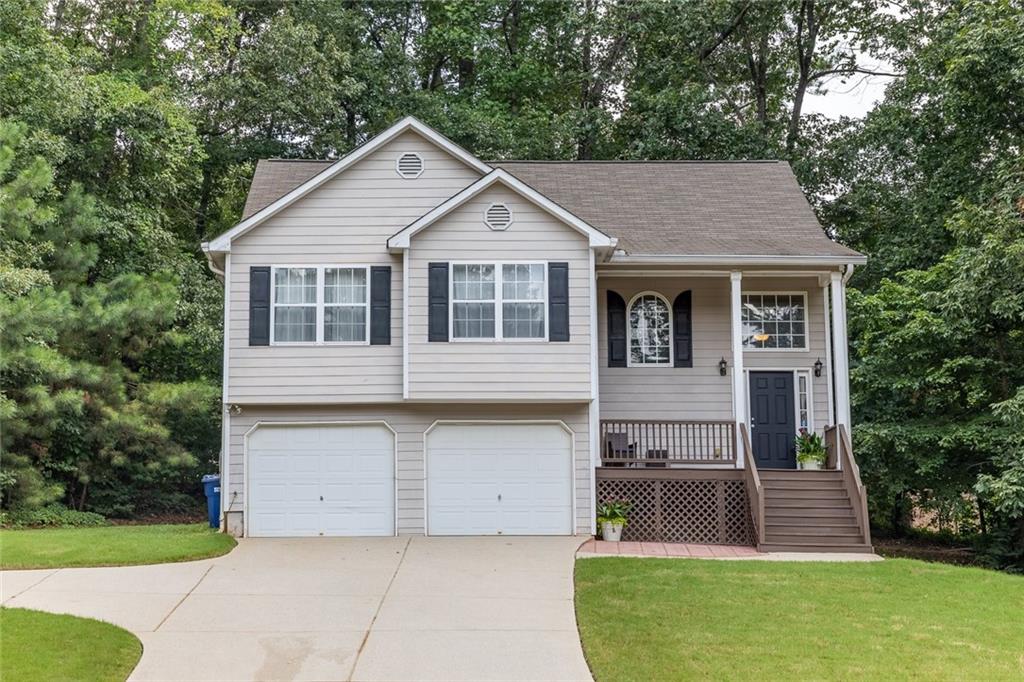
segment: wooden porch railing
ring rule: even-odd
[[[730,464],[735,462],[736,447],[734,421],[662,421],[640,420],[600,420],[600,441],[602,445],[602,466],[663,468],[678,464],[698,463],[711,464]]]
[[[842,472],[842,479],[853,506],[856,519],[863,535],[865,544],[870,545],[870,523],[867,507],[867,496],[866,489],[861,480],[859,467],[855,460],[850,436],[845,426],[839,425],[825,428],[825,439],[828,456],[826,463],[827,468],[840,468]]]
[[[765,503],[763,489],[753,452],[747,424],[740,424],[740,429],[744,459],[744,477],[755,537],[754,542],[755,546],[765,542]]]

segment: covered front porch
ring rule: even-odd
[[[824,429],[827,457],[823,470],[759,468],[746,424],[718,421],[640,421],[602,420],[600,425],[601,461],[595,472],[596,503],[626,502],[629,506],[629,521],[623,532],[623,541],[753,546],[762,551],[827,551],[850,552],[871,551],[865,492],[845,426],[831,426]]]

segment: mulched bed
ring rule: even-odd
[[[873,539],[873,544],[876,552],[884,557],[897,558],[907,558],[958,565],[978,565],[979,563],[972,548],[968,547],[953,547],[921,540],[911,539]]]
[[[203,522],[207,520],[207,515],[200,513],[165,513],[167,514],[151,515],[130,519],[108,519],[112,525],[148,525],[171,524],[190,524]]]

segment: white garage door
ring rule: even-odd
[[[247,531],[250,536],[392,536],[395,531],[395,507],[394,436],[390,430],[380,425],[269,426],[263,425],[250,435],[248,441],[248,510]]]
[[[428,435],[427,484],[428,532],[432,535],[572,535],[572,436],[558,424],[450,424],[436,426]]]

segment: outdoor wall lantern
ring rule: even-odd
[[[721,376],[726,376],[727,372],[727,362],[723,356],[718,364],[719,372]]]
[[[813,366],[814,370],[814,377],[821,377],[822,373],[823,364],[819,356]]]

